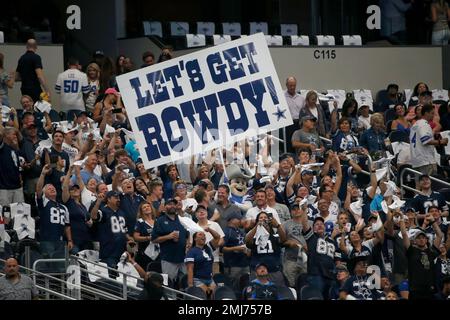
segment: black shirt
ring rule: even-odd
[[[408,260],[408,264],[409,284],[410,290],[429,290],[434,288],[434,274],[433,276],[434,262],[435,258],[439,255],[439,251],[433,247],[432,249],[428,248],[424,250],[422,250],[412,245],[407,249],[406,253]]]
[[[21,186],[21,180],[19,168],[19,153],[11,147],[2,141],[0,141],[0,161],[1,165],[0,174],[0,189],[6,190],[10,190],[19,189]]]
[[[16,71],[20,74],[22,84],[21,85],[21,90],[30,90],[35,91],[40,90],[40,83],[36,74],[35,70],[39,68],[42,69],[42,61],[40,56],[32,51],[28,51],[20,57]]]

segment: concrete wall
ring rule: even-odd
[[[298,89],[313,89],[322,91],[329,89],[342,89],[348,91],[354,89],[371,89],[374,95],[378,90],[386,88],[389,83],[397,83],[401,89],[413,88],[417,82],[426,82],[430,88],[443,88],[443,76],[442,49],[438,47],[337,47],[271,47],[270,50],[278,75],[283,86],[287,77],[292,75],[298,79]],[[176,57],[196,51],[190,50],[176,51]]]
[[[54,87],[56,80],[58,74],[64,71],[63,49],[62,45],[39,45],[37,53],[42,57],[43,69],[47,83],[51,91],[52,104],[56,110],[59,110],[59,105],[60,101],[59,96],[54,91]],[[5,58],[4,65],[4,69],[9,72],[9,71],[16,70],[18,60],[23,53],[25,53],[25,45],[19,44],[16,45],[12,44],[0,44],[0,52],[4,54]],[[12,106],[21,110],[20,101],[21,94],[20,91],[21,82],[16,82],[13,89],[9,91],[9,95]]]

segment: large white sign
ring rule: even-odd
[[[236,141],[290,125],[292,121],[282,89],[268,49],[264,35],[261,33],[216,46],[119,76],[117,81],[144,165],[149,168],[175,161],[219,147],[231,144]]]

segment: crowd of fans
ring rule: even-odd
[[[304,98],[299,94],[295,77],[287,78],[285,95],[294,123],[286,129],[287,152],[276,159],[269,155],[277,140],[268,135],[257,143],[244,142],[193,157],[191,164],[179,162],[152,168],[144,168],[114,76],[135,69],[128,57],[118,56],[116,63],[99,51],[84,70],[75,58],[68,59],[67,69],[55,79],[46,79],[42,61],[35,40],[28,40],[26,53],[20,58],[15,72],[5,73],[0,62],[0,98],[3,106],[0,130],[0,254],[3,259],[15,257],[20,261],[23,256],[22,242],[35,243],[35,249],[45,258],[57,257],[67,248],[73,255],[85,250],[98,250],[100,261],[115,269],[124,253],[143,277],[157,266],[168,276],[170,286],[179,289],[200,288],[206,297],[215,297],[217,282],[226,283],[240,299],[283,299],[287,287],[295,288],[300,298],[373,300],[378,299],[447,299],[450,295],[450,268],[447,194],[432,190],[430,176],[437,176],[448,181],[448,157],[444,154],[448,140],[439,134],[450,129],[448,102],[434,102],[426,84],[418,83],[410,101],[404,101],[397,85],[391,85],[373,105],[359,103],[350,96],[342,103],[320,100],[320,93],[309,91]],[[406,165],[422,172],[411,185],[421,192],[401,194],[395,173]],[[172,58],[171,48],[165,48],[157,60],[152,52],[143,53],[143,67]],[[16,79],[21,81],[22,98],[19,102],[8,99],[8,91]],[[60,106],[51,106],[50,80],[61,97]],[[9,259],[6,266],[17,282],[17,261]],[[249,155],[257,150],[257,166],[249,160]],[[394,142],[406,144],[406,148],[393,148]],[[4,278],[0,283],[0,300],[4,291]]]

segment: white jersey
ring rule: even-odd
[[[77,69],[68,69],[58,75],[57,80],[55,86],[55,91],[61,95],[61,107],[62,111],[75,110],[85,111],[85,104],[83,98],[83,93],[85,94],[89,93],[90,89],[86,74],[82,72]],[[72,119],[68,119],[71,121]]]
[[[416,168],[422,166],[436,163],[435,156],[435,147],[427,143],[433,139],[433,133],[431,128],[428,122],[424,119],[420,119],[411,127],[410,136],[411,163],[413,168]]]

